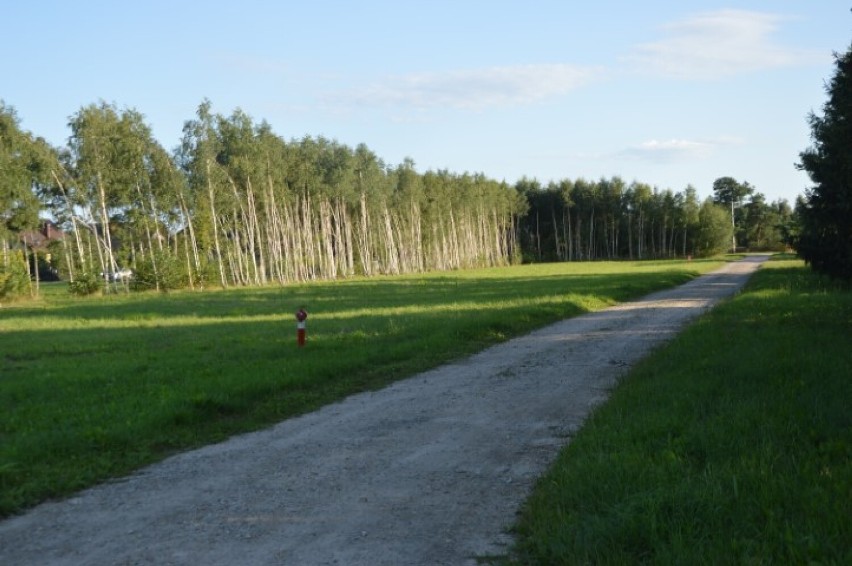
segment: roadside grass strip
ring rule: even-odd
[[[518,538],[513,564],[613,564],[636,563],[691,564],[852,564],[852,341],[852,288],[815,275],[798,261],[768,261],[752,278],[744,292],[714,309],[673,341],[639,364],[614,391],[609,401],[596,410],[535,489],[516,527]]]
[[[0,308],[0,514],[6,516],[46,500],[66,496],[78,490],[120,476],[175,453],[269,425],[361,391],[374,389],[554,321],[631,299],[687,281],[722,264],[718,259],[703,261],[603,262],[550,264],[341,281],[294,286],[161,294],[119,294],[90,298],[73,298],[60,286],[43,286],[43,299]],[[308,311],[306,348],[297,348],[294,312],[303,304]]]

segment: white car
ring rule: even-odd
[[[131,278],[133,274],[132,270],[125,268],[121,268],[114,272],[102,273],[101,274],[104,279],[115,282],[125,281]]]

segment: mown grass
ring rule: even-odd
[[[42,301],[0,307],[0,516],[8,515],[44,500],[62,496],[104,480],[121,475],[173,453],[291,417],[356,392],[375,388],[552,321],[603,307],[685,281],[722,263],[718,261],[556,264],[280,287],[169,294],[115,295],[86,299],[70,298],[63,286],[43,288]],[[295,346],[295,312],[301,304],[309,310],[307,347],[300,349]]]
[[[852,289],[817,277],[796,261],[770,261],[753,277],[746,291],[713,311],[635,369],[564,450],[550,472],[541,479],[519,522],[516,564],[852,564],[852,402]]]

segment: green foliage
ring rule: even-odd
[[[134,241],[152,242],[153,237],[163,237],[164,224],[175,217],[180,183],[173,162],[155,140],[142,115],[133,109],[119,109],[114,105],[103,102],[81,108],[68,122],[72,132],[66,157],[70,174],[55,216],[73,216],[98,236],[94,241],[101,264],[99,270],[86,256],[92,253],[84,248],[76,250],[83,270],[112,271],[117,263],[116,258],[128,254]]]
[[[77,296],[87,296],[97,294],[103,291],[105,284],[103,277],[93,273],[81,273],[76,276],[74,280],[68,282],[68,289],[71,294]]]
[[[0,299],[16,297],[30,292],[30,277],[27,267],[26,260],[22,251],[18,250],[6,251],[0,256]]]
[[[724,208],[708,199],[701,206],[699,213],[699,221],[694,249],[696,257],[707,257],[724,252],[730,245],[732,228],[729,215]]]
[[[807,171],[814,185],[807,193],[807,199],[797,211],[801,222],[800,233],[795,245],[800,255],[817,271],[848,280],[852,279],[852,175],[852,46],[846,53],[836,56],[836,71],[827,87],[828,99],[823,108],[823,117],[811,114],[809,120],[812,132],[813,146],[800,154],[799,168]]]
[[[848,519],[849,496],[852,491],[852,415],[850,411],[852,359],[848,345],[848,330],[852,321],[852,290],[809,273],[798,260],[766,263],[741,295],[718,307],[634,369],[576,435],[547,475],[541,478],[519,522],[518,562],[524,564],[846,564],[852,556],[852,524]]]
[[[208,292],[134,293],[79,299],[60,292],[61,286],[44,285],[42,303],[0,309],[0,331],[3,337],[3,374],[0,385],[0,516],[124,473],[174,452],[273,423],[359,391],[370,390],[542,325],[689,280],[699,272],[719,266],[719,261],[663,262],[648,264],[629,262],[564,263],[400,277],[386,277],[276,288],[266,287]],[[309,312],[307,347],[296,349],[294,312],[303,304]]]
[[[187,277],[188,285],[194,288],[200,288],[217,287],[219,284],[219,277],[218,266],[216,262],[206,257],[200,260],[198,268],[192,271]]]
[[[131,289],[137,291],[158,290],[164,292],[184,288],[189,285],[185,267],[181,264],[180,259],[169,253],[160,251],[156,251],[151,255],[137,261],[130,283]]]
[[[6,231],[16,232],[37,221],[37,194],[69,234],[62,270],[73,272],[108,272],[141,256],[149,258],[162,250],[163,275],[155,258],[141,267],[136,289],[208,286],[242,286],[457,269],[547,261],[668,258],[717,253],[711,226],[701,226],[696,191],[690,185],[679,193],[613,177],[593,181],[564,179],[544,187],[535,179],[523,178],[513,187],[478,174],[457,174],[444,170],[418,173],[411,158],[394,167],[387,164],[363,144],[353,148],[323,137],[283,140],[265,120],[258,123],[239,108],[228,115],[214,114],[210,101],[202,101],[193,119],[184,123],[182,145],[170,156],[156,141],[141,112],[102,102],[85,106],[71,117],[69,145],[61,154],[19,129],[14,110],[0,105],[0,169],[9,182],[0,184],[0,216]],[[737,240],[750,248],[780,249],[790,233],[788,218],[753,197],[746,214],[742,198],[753,192],[752,186],[724,176],[714,183],[718,203],[736,202]],[[181,264],[179,278],[169,264]]]
[[[210,100],[201,102],[194,118],[184,123],[182,145],[171,156],[156,142],[141,112],[101,101],[82,108],[70,118],[71,137],[62,155],[18,130],[14,111],[0,112],[0,138],[11,150],[0,146],[0,170],[13,172],[15,196],[0,195],[4,224],[16,230],[37,220],[36,193],[69,233],[62,270],[73,272],[108,272],[135,261],[136,256],[150,258],[139,267],[135,289],[280,284],[351,277],[452,270],[543,261],[667,258],[707,253],[707,228],[699,243],[699,205],[694,187],[678,193],[616,178],[564,180],[542,187],[537,180],[524,178],[513,187],[478,174],[456,174],[445,170],[417,172],[412,159],[391,167],[363,144],[353,148],[323,137],[283,140],[265,120],[258,123],[238,108],[229,115],[214,114]],[[780,247],[771,218],[756,208],[747,237],[759,247]],[[179,263],[183,276],[170,267]]]
[[[728,177],[718,179],[715,187],[719,193],[712,203],[727,214],[727,228],[722,224],[720,212],[701,207],[695,187],[688,186],[681,192],[661,191],[636,181],[627,185],[618,177],[592,182],[582,179],[553,182],[544,187],[534,179],[523,178],[514,187],[529,203],[528,213],[519,219],[519,239],[524,261],[568,261],[580,259],[653,258],[695,255],[706,256],[717,254],[731,247],[731,198],[737,198],[734,209],[739,245],[750,250],[784,250],[789,239],[792,211],[784,200],[767,204],[762,194],[754,192],[751,186]],[[726,242],[720,240],[722,233],[728,233]],[[741,199],[749,195],[750,199],[747,203]]]
[[[66,259],[67,255],[63,243],[59,240],[53,240],[47,246],[47,253],[43,255],[48,270],[55,274],[57,279],[62,280],[68,280],[69,276]],[[50,258],[49,262],[47,258],[48,253]]]
[[[715,180],[713,186],[713,201],[728,211],[728,222],[733,225],[734,238],[728,242],[729,247],[751,251],[783,251],[791,245],[794,221],[793,212],[788,202],[783,198],[768,204],[764,195],[758,192],[747,182],[740,183],[731,177],[722,177]]]
[[[789,247],[792,242],[791,233],[794,228],[793,212],[786,200],[781,200],[766,204],[765,197],[757,192],[743,208],[744,213],[737,237],[742,246],[751,251],[783,251]]]
[[[737,205],[743,202],[744,198],[754,192],[754,188],[747,182],[739,182],[731,177],[722,177],[716,179],[713,184],[714,201],[720,204],[729,206],[733,203]]]
[[[0,238],[5,239],[8,233],[17,234],[26,229],[34,228],[38,225],[39,203],[33,188],[45,181],[47,162],[56,158],[43,140],[37,140],[28,132],[21,130],[15,110],[0,100]]]

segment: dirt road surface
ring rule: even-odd
[[[735,293],[765,257],[749,257],[677,288],[647,296],[641,300],[561,322],[491,348],[469,358],[415,376],[379,391],[361,394],[259,432],[234,437],[222,443],[175,456],[126,478],[85,491],[67,500],[43,504],[22,515],[0,522],[0,565],[332,565],[475,565],[478,557],[505,553],[512,540],[508,530],[533,484],[596,406],[633,364],[719,300]]]

